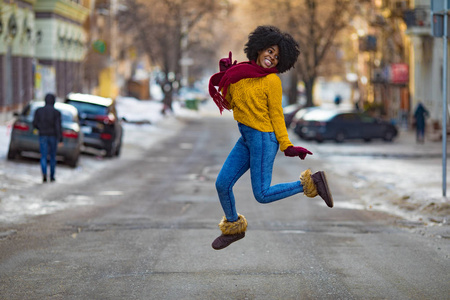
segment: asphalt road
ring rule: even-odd
[[[31,187],[24,193],[35,193],[50,203],[60,198],[84,200],[90,204],[48,215],[32,218],[22,224],[0,224],[0,232],[5,233],[0,238],[0,299],[450,299],[449,239],[424,235],[412,230],[397,218],[380,212],[335,208],[329,210],[320,198],[310,199],[300,195],[266,205],[257,203],[253,198],[248,173],[235,186],[238,211],[246,216],[249,224],[246,237],[221,251],[214,251],[209,244],[220,234],[217,224],[223,215],[215,191],[214,182],[221,165],[238,137],[236,126],[230,119],[207,118],[187,121],[186,126],[176,137],[165,140],[145,153],[134,156],[127,155],[107,162],[108,166],[88,180],[71,184],[40,185]],[[281,152],[275,163],[273,183],[296,180],[304,169],[320,170],[325,162],[312,158],[302,161],[296,158],[285,158]],[[349,196],[348,180],[331,174],[329,178],[336,202],[343,201]]]

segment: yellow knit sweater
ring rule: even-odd
[[[229,86],[226,98],[233,111],[233,115],[235,120],[245,125],[262,132],[274,132],[277,139],[280,145],[280,150],[283,151],[288,147],[293,145],[289,139],[285,124],[282,106],[282,88],[281,81],[276,74],[270,74],[264,77],[243,79]]]

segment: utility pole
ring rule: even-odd
[[[444,1],[444,24],[443,47],[443,52],[444,56],[443,65],[443,108],[442,131],[442,161],[443,177],[442,184],[443,196],[446,197],[446,177],[447,161],[446,157],[447,151],[447,84],[448,64],[447,60],[448,56],[448,1]]]
[[[443,102],[442,115],[442,191],[443,197],[446,197],[447,167],[447,113],[448,109],[447,104],[447,85],[448,63],[448,20],[449,0],[431,0],[432,26],[433,26],[432,31],[434,37],[443,37],[443,77],[442,81],[443,87],[442,104]]]

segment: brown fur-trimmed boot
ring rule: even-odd
[[[241,239],[245,237],[245,233],[247,226],[247,222],[244,216],[238,213],[238,220],[234,222],[228,222],[225,216],[224,216],[219,224],[219,227],[223,233],[213,241],[212,246],[215,250],[219,250],[227,247],[232,243]]]
[[[304,194],[308,197],[314,197],[318,195],[324,200],[328,207],[332,208],[334,204],[330,189],[329,188],[325,174],[325,172],[321,171],[315,173],[311,175],[311,171],[312,170],[308,169],[301,173],[300,180],[303,186]]]

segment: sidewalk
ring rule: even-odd
[[[420,144],[416,142],[415,130],[399,130],[399,134],[391,143],[379,140],[374,140],[368,143],[361,141],[351,141],[347,143],[337,144],[333,142],[328,142],[326,147],[321,147],[320,152],[323,155],[356,156],[368,156],[394,158],[442,158],[442,141],[431,140],[426,137],[424,143]],[[450,142],[447,140],[447,154],[450,154]]]
[[[314,153],[310,159],[322,160],[324,168],[332,181],[334,176],[349,178],[347,185],[338,187],[347,190],[347,199],[335,199],[335,206],[343,208],[384,211],[404,218],[406,223],[416,226],[429,225],[436,225],[432,232],[441,236],[450,237],[450,232],[447,225],[450,218],[450,191],[449,186],[450,172],[449,163],[446,168],[447,176],[446,192],[447,197],[443,197],[442,141],[426,139],[424,144],[417,144],[414,131],[401,130],[393,142],[387,142],[380,140],[374,140],[370,142],[358,141],[346,141],[342,143],[337,143],[330,141],[319,143],[300,140],[291,130],[290,134],[291,141],[296,145],[305,147]],[[450,153],[449,148],[446,153]]]

